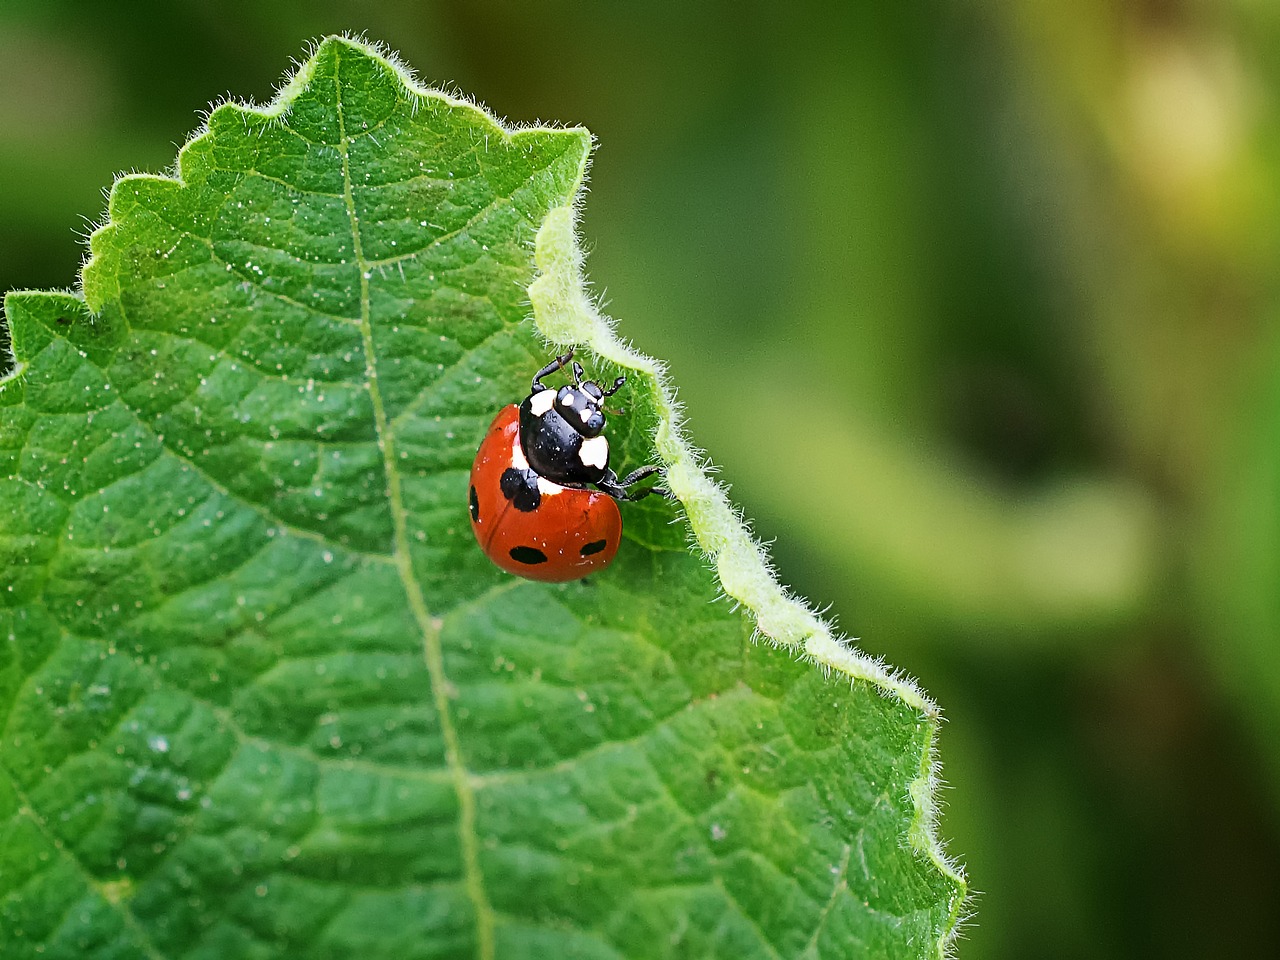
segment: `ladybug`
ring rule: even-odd
[[[542,384],[542,379],[564,368],[573,358],[572,349],[538,371],[522,404],[506,406],[496,416],[479,447],[470,475],[469,507],[473,532],[482,550],[500,569],[529,579],[550,582],[574,581],[609,566],[619,547],[623,521],[616,501],[640,499],[652,493],[670,495],[659,486],[630,490],[639,481],[660,471],[658,466],[645,466],[620,479],[609,467],[609,444],[602,431],[606,423],[602,403],[624,385],[625,377],[620,377],[606,390],[585,378],[581,364],[572,362],[573,382],[557,389]]]

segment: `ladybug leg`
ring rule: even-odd
[[[636,501],[655,493],[670,499],[674,497],[665,487],[653,486],[633,491],[628,489],[639,481],[655,474],[661,473],[662,468],[656,465],[650,465],[636,470],[620,480],[612,470],[607,470],[604,477],[595,484],[599,489],[618,500],[629,501]]]
[[[572,347],[566,354],[556,357],[553,361],[542,368],[534,375],[531,385],[531,394],[540,392],[549,388],[541,382],[542,378],[558,371],[564,367],[573,357],[574,352]]]
[[[641,489],[633,493],[628,492],[625,499],[631,502],[638,501],[652,494],[658,495],[668,500],[674,501],[676,498],[669,490],[664,487],[656,485]]]
[[[650,465],[638,469],[629,474],[624,478],[619,481],[619,485],[625,488],[631,486],[635,483],[652,475],[661,472],[661,467],[654,465]]]
[[[620,486],[627,488],[639,480],[654,474],[663,475],[663,468],[656,465],[649,465],[632,472],[619,482]],[[653,494],[659,495],[668,500],[675,501],[676,497],[672,492],[663,486],[655,485],[637,491],[633,494],[628,492],[628,500],[638,500]]]
[[[676,499],[670,490],[658,485],[655,485],[634,491],[624,491],[624,495],[619,498],[630,502],[639,501],[652,494],[658,495],[668,500],[674,501]]]

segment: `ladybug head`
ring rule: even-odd
[[[579,363],[573,362],[574,383],[560,388],[556,395],[555,410],[583,436],[590,438],[600,434],[605,424],[605,417],[602,409],[604,399],[613,395],[625,382],[625,377],[618,377],[609,389],[604,390],[595,382],[583,379],[584,371]]]

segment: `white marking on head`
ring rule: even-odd
[[[579,450],[579,459],[584,465],[603,469],[607,464],[609,453],[608,440],[603,436],[598,436],[583,441]]]
[[[536,416],[542,416],[550,410],[554,403],[555,399],[555,391],[548,389],[533,394],[530,400],[530,411]]]
[[[579,410],[578,415],[581,421],[585,426],[590,420],[594,411],[588,406],[584,405],[583,409]]]

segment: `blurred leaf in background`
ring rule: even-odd
[[[827,600],[864,647],[912,670],[948,710],[942,758],[955,789],[945,828],[983,895],[962,957],[1196,957],[1218,952],[1225,928],[1241,956],[1266,954],[1280,933],[1280,658],[1280,124],[1280,8],[1253,0],[1046,4],[1000,2],[622,4],[331,0],[285,8],[237,0],[98,4],[25,0],[0,12],[0,288],[71,285],[82,250],[75,237],[116,171],[164,165],[191,124],[189,105],[233,89],[266,101],[300,39],[349,28],[388,42],[437,84],[456,83],[513,120],[584,123],[600,140],[583,232],[595,248],[589,270],[626,336],[674,367],[694,428],[799,592]]]

